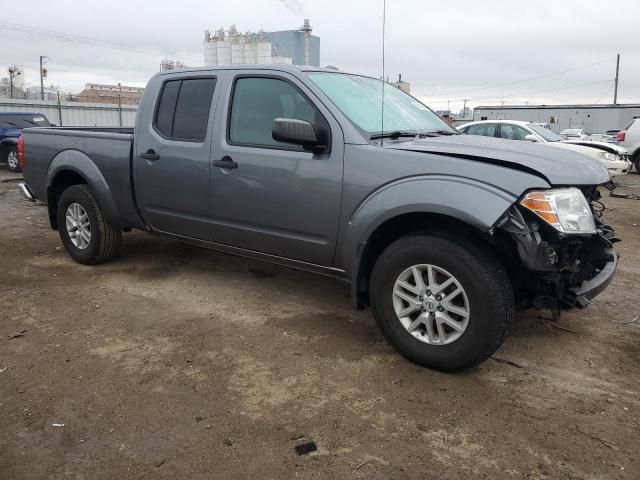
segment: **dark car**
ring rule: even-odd
[[[49,127],[51,125],[46,116],[40,113],[20,112],[0,112],[0,160],[8,165],[10,171],[15,172],[20,172],[21,170],[18,160],[17,149],[17,143],[23,129],[34,127]]]

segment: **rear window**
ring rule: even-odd
[[[170,139],[190,141],[201,141],[205,139],[213,94],[216,82],[215,78],[193,78],[168,81],[164,84],[157,107],[154,125],[157,131],[166,138]]]
[[[47,127],[51,125],[44,115],[38,114],[0,114],[0,128],[18,128],[20,129],[34,127]]]

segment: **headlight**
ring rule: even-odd
[[[596,229],[592,212],[589,204],[581,191],[576,188],[563,188],[541,191],[532,191],[525,195],[520,204],[534,213],[539,217],[559,231],[565,233],[595,233]]]
[[[619,160],[619,156],[615,154],[610,152],[601,151],[597,153],[600,157],[606,160],[613,161]]]

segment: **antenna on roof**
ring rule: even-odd
[[[384,110],[385,88],[385,40],[386,18],[386,0],[383,0],[382,25],[382,79],[381,86],[382,84],[381,113],[381,145],[383,145],[384,139]]]

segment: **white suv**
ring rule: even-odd
[[[620,131],[617,135],[618,145],[622,146],[628,150],[630,158],[635,166],[636,172],[640,173],[640,118],[636,118],[625,130]]]

